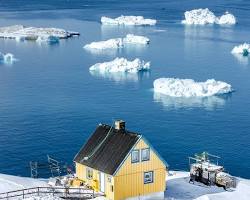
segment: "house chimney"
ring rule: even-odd
[[[121,120],[116,120],[115,123],[115,129],[120,130],[125,130],[125,121]]]

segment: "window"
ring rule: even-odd
[[[131,154],[131,163],[135,163],[139,162],[140,159],[139,150],[133,150]]]
[[[107,180],[110,184],[112,180],[111,176],[107,176]]]
[[[142,149],[141,152],[141,159],[142,161],[146,161],[150,160],[150,149],[148,148],[144,148],[146,149]]]
[[[89,179],[93,179],[93,170],[89,168],[87,168],[86,171],[86,178]]]
[[[153,183],[153,177],[154,179],[153,175],[153,171],[148,171],[150,172],[144,172],[144,184]]]

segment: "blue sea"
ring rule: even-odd
[[[188,156],[204,151],[221,156],[220,163],[233,175],[250,179],[250,57],[235,57],[230,52],[235,45],[250,41],[250,0],[180,0],[176,1],[168,0],[50,0],[0,0],[0,26],[19,24],[30,26],[55,27],[81,32],[81,36],[64,40],[57,45],[42,45],[32,42],[17,42],[13,40],[0,40],[0,52],[12,52],[18,60],[12,65],[0,65],[0,173],[5,173],[26,176],[30,176],[29,161],[46,160],[47,154],[71,165],[75,155],[99,123],[111,124],[116,119],[126,120],[126,127],[130,130],[143,134],[161,154],[173,170],[188,170]],[[153,91],[153,81],[161,77],[190,78],[200,82],[211,78],[227,82],[233,86],[235,92],[224,96],[199,99],[179,99],[155,95]],[[117,57],[125,57],[129,59],[140,58],[151,63],[151,72],[134,75],[109,75],[105,76],[89,73],[89,67],[98,62],[109,61]],[[125,36],[128,32],[149,37],[151,42],[147,47],[126,48],[101,54],[96,54],[83,50],[83,45],[95,41]],[[238,24],[228,27],[215,25],[199,26],[184,26],[181,21],[186,10],[207,7],[217,15],[221,15],[227,10],[236,16]],[[158,20],[158,25],[151,27],[113,27],[101,26],[100,16],[117,17],[121,15],[140,15]]]

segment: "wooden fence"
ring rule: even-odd
[[[24,199],[33,196],[39,196],[50,195],[60,197],[66,199],[71,199],[75,198],[80,199],[92,199],[96,197],[96,195],[93,189],[80,188],[76,188],[70,187],[69,188],[63,187],[33,187],[35,188],[30,188],[18,190],[2,193],[0,193],[0,199],[8,200],[19,199]]]

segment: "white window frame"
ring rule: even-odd
[[[132,150],[131,155],[131,163],[136,163],[140,162],[140,150],[138,149],[134,149],[136,150]],[[133,158],[133,153],[137,153],[138,155],[138,160],[134,161]]]
[[[142,162],[147,161],[151,160],[150,159],[150,148],[145,148],[141,149],[141,160]],[[143,151],[148,151],[148,158],[144,159],[143,158]]]
[[[154,171],[146,171],[148,172],[144,172],[143,180],[144,178],[143,182],[144,180],[144,184],[149,184],[154,182]],[[145,180],[145,176],[146,176],[149,175],[151,176],[151,179],[147,180]]]

